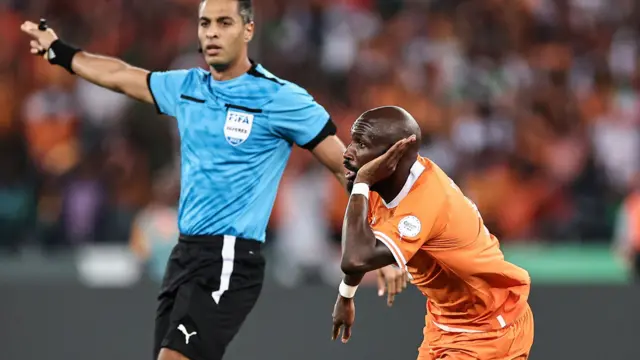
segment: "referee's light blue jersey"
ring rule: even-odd
[[[335,134],[335,127],[326,110],[320,105],[301,87],[278,78],[268,72],[260,65],[254,64],[248,72],[239,77],[226,81],[217,81],[204,69],[196,69],[149,73],[148,84],[159,112],[176,118],[181,139],[181,192],[179,208],[179,231],[185,235],[229,235],[263,241],[279,183],[294,143],[310,150],[326,137]]]

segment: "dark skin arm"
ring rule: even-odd
[[[345,150],[345,146],[337,136],[330,136],[318,144],[312,151],[315,157],[330,170],[340,182],[345,191],[347,187],[347,181],[345,177],[342,156]],[[387,289],[387,302],[388,306],[392,306],[395,296],[401,292],[406,288],[407,276],[405,272],[392,266],[386,267],[384,265],[373,269],[380,269],[377,271],[378,287],[378,295],[382,297]],[[354,272],[350,271],[344,273],[349,275],[344,278],[346,284],[359,284],[368,270],[357,270]],[[383,244],[379,244],[381,251],[389,251]],[[364,210],[366,222],[366,213],[367,209]],[[394,263],[392,259],[388,264]]]
[[[319,161],[332,171],[343,187],[347,188],[342,159],[342,155],[345,150],[344,144],[335,136],[330,136],[313,149],[313,153]],[[344,273],[348,275],[345,279],[345,282],[350,285],[358,285],[365,273],[394,263],[393,257],[387,247],[380,243],[378,245],[377,255],[382,257],[374,263],[383,265],[365,268],[358,268],[355,263],[343,260],[351,258],[344,256],[345,252],[345,243],[343,234],[343,256],[342,269]],[[351,224],[362,222],[362,226],[358,226],[358,231],[365,231],[368,237],[368,240],[372,239],[374,245],[376,245],[376,240],[367,222],[367,201],[365,197],[361,195],[356,197],[363,198],[354,203],[361,204],[358,208],[352,211],[347,211],[348,214],[353,213],[358,215],[352,219],[347,218],[344,225],[347,226]],[[346,251],[350,255],[354,251]],[[347,228],[343,226],[343,232]],[[383,262],[379,260],[385,259]]]
[[[347,285],[356,286],[360,284],[366,272],[382,268],[396,262],[390,250],[383,244],[377,241],[367,221],[368,207],[368,199],[363,195],[356,194],[351,196],[344,221],[342,239],[342,257],[341,268],[345,275],[343,280]],[[346,343],[351,335],[351,327],[355,319],[355,306],[352,298],[344,298],[339,294],[333,313],[332,340],[336,340],[343,326],[342,342]],[[390,296],[388,304],[391,305],[394,297]]]
[[[343,226],[342,245],[342,257],[341,268],[345,275],[344,281],[347,285],[358,286],[365,273],[395,263],[395,260],[390,250],[383,244],[377,241],[367,221],[368,207],[368,199],[363,195],[353,195],[350,200],[347,209]]]
[[[350,200],[345,218],[345,222],[343,226],[343,241],[342,245],[343,253],[342,257],[341,268],[345,275],[343,280],[347,285],[354,286],[359,285],[366,273],[369,271],[381,268],[394,263],[395,259],[390,251],[385,245],[378,242],[367,222],[368,202],[367,198],[362,195],[353,195]],[[388,303],[391,307],[394,298],[390,295]],[[353,236],[353,240],[349,238]]]
[[[384,245],[377,241],[367,221],[368,209],[368,200],[364,195],[356,194],[351,197],[347,209],[343,226],[342,243],[343,250],[341,268],[347,276],[345,283],[352,286],[358,285],[362,277],[362,274],[394,263],[395,260],[390,250]],[[391,175],[396,169],[398,163],[410,144],[415,142],[415,136],[399,141],[384,154],[363,166],[358,173],[355,183],[363,183],[370,186]]]
[[[377,241],[367,221],[368,209],[368,199],[363,195],[357,194],[351,196],[347,210],[343,227],[342,242],[343,249],[341,267],[345,274],[344,281],[347,285],[354,286],[358,285],[367,271],[375,270],[394,263],[395,259],[388,248]],[[413,137],[398,141],[388,152],[363,166],[359,171],[355,183],[364,183],[370,186],[389,176],[394,172],[399,161],[409,145],[417,140]],[[345,298],[339,294],[333,312],[332,341],[337,338],[343,327],[342,342],[346,343],[351,335],[351,328],[355,320],[355,307],[353,298]]]

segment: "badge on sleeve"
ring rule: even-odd
[[[420,234],[421,228],[421,224],[419,220],[416,216],[410,215],[402,218],[398,224],[398,230],[401,236],[409,238],[414,238]]]
[[[254,115],[236,111],[230,110],[227,113],[224,129],[225,138],[230,145],[236,146],[241,144],[247,140],[251,132],[254,118]]]

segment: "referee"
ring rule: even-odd
[[[159,113],[176,118],[181,140],[181,192],[179,208],[180,238],[170,257],[160,293],[155,326],[154,358],[161,360],[216,360],[222,358],[227,347],[256,303],[262,287],[265,262],[260,251],[279,182],[294,143],[310,151],[346,186],[342,158],[345,147],[335,135],[336,129],[327,112],[305,90],[294,84],[278,78],[248,58],[248,44],[254,34],[253,11],[251,0],[204,0],[199,7],[198,37],[209,71],[200,69],[154,72],[131,66],[118,59],[90,54],[63,42],[42,20],[40,24],[25,22],[20,28],[32,37],[31,52],[93,83],[154,105]],[[405,288],[404,274],[395,268],[387,268],[377,275],[386,281],[389,297]]]

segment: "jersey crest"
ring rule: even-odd
[[[224,132],[225,138],[230,145],[237,146],[245,142],[248,138],[251,132],[254,118],[254,115],[233,110],[228,110],[224,127]]]
[[[417,217],[412,215],[408,215],[401,219],[398,225],[398,230],[401,236],[411,238],[413,238],[419,235],[421,230],[421,223]]]

